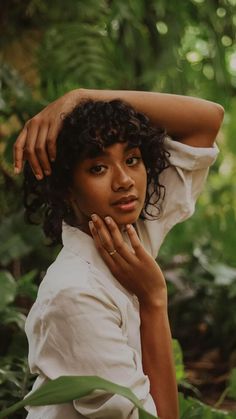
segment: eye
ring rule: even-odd
[[[100,171],[96,171],[95,169],[100,168],[105,166],[99,165],[95,165],[97,166],[93,166],[90,170],[91,173],[100,174],[101,172]]]
[[[104,173],[104,171],[106,167],[105,166],[101,164],[97,164],[97,165],[90,168],[89,171],[94,174],[96,175],[100,175],[100,174]],[[129,166],[135,166],[141,159],[142,161],[142,157],[136,156],[131,156],[130,158],[129,156],[127,160],[126,158],[126,162],[127,162]],[[102,170],[103,168],[104,170]]]
[[[130,160],[135,159],[139,161],[140,159],[141,161],[141,157],[136,156],[132,156],[130,157],[126,160]]]

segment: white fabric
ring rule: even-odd
[[[63,247],[53,264],[49,268],[39,287],[37,298],[30,311],[26,320],[25,329],[29,344],[29,355],[28,359],[31,373],[37,373],[38,376],[31,391],[33,391],[46,381],[64,375],[96,375],[130,388],[143,404],[144,408],[153,415],[157,415],[157,410],[150,392],[150,384],[148,376],[143,373],[140,333],[139,303],[137,297],[124,288],[114,277],[96,249],[93,238],[80,230],[63,223]],[[154,221],[140,219],[134,224],[145,249],[156,259],[161,244],[169,230],[177,223],[186,219],[193,214],[196,200],[202,188],[207,175],[209,166],[215,161],[219,150],[216,144],[210,148],[196,148],[171,140],[168,136],[165,140],[166,147],[171,153],[170,161],[171,166],[160,175],[160,182],[166,186],[166,194],[161,217]],[[131,401],[121,396],[108,394],[104,391],[96,390],[90,395],[66,404],[40,407],[25,407],[29,411],[27,419],[91,418],[98,419],[138,419],[138,412]],[[128,236],[122,231],[123,238],[131,249]]]

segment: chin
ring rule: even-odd
[[[115,222],[120,226],[124,226],[129,223],[130,224],[131,224],[135,223],[138,219],[140,214],[137,215],[133,214],[123,214],[123,216],[118,217],[114,217]]]

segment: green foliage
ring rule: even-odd
[[[235,419],[236,417],[236,413],[229,413],[225,411],[219,411],[216,409],[210,407],[191,397],[185,398],[181,393],[179,396],[179,400],[181,416],[180,419]]]
[[[228,392],[229,390],[229,396],[236,400],[236,368],[234,368],[231,372],[229,383]]]
[[[179,342],[175,339],[172,340],[173,346],[174,358],[175,362],[176,374],[176,378],[178,383],[182,382],[185,378],[185,375],[183,361],[183,356],[181,348]]]
[[[81,84],[88,88],[124,88],[144,90],[161,90],[178,93],[184,93],[188,91],[192,94],[201,91],[206,97],[217,100],[219,96],[224,104],[228,104],[227,99],[231,92],[231,84],[234,79],[232,64],[234,49],[232,44],[234,36],[234,18],[233,7],[228,1],[227,8],[221,7],[208,2],[188,1],[178,9],[178,19],[176,19],[176,2],[150,1],[138,0],[140,1],[115,1],[111,3],[101,2],[94,4],[88,17],[88,7],[80,1],[80,17],[71,7],[70,11],[75,13],[73,23],[68,14],[64,21],[53,22],[53,26],[48,29],[40,50],[41,79],[44,86],[60,89],[62,84],[68,88],[72,85],[76,87]],[[219,14],[219,10],[226,13],[223,18]],[[228,35],[223,35],[226,30]],[[87,16],[84,20],[81,16]]]
[[[37,286],[33,282],[38,271],[34,270],[19,278],[17,282],[9,271],[3,269],[0,273],[0,287],[1,291],[0,312],[1,357],[0,358],[0,408],[2,409],[8,405],[10,400],[15,402],[27,392],[32,384],[33,380],[29,373],[27,355],[28,346],[24,330],[27,308],[21,305],[25,298],[35,299],[37,292]]]
[[[14,301],[15,296],[16,292],[16,284],[10,272],[5,271],[1,271],[0,274],[0,282],[1,296],[0,307],[0,311],[8,304]]]
[[[221,153],[211,172],[193,218],[173,229],[166,239],[159,256],[168,281],[171,325],[173,333],[176,338],[173,342],[178,384],[184,392],[193,392],[198,399],[202,394],[188,382],[184,371],[183,356],[189,347],[199,346],[200,351],[217,346],[220,350],[223,360],[233,359],[236,344],[235,333],[236,324],[235,305],[236,300],[235,261],[236,236],[234,230],[236,201],[235,184],[232,180],[236,178],[236,124],[235,120],[236,104],[235,98],[236,78],[235,62],[236,52],[234,40],[236,19],[235,0],[191,0],[187,2],[157,0],[81,1],[68,0],[65,8],[62,0],[55,0],[51,2],[28,0],[9,7],[10,1],[2,5],[2,16],[0,32],[0,43],[2,51],[0,59],[0,230],[0,288],[1,292],[0,311],[0,356],[0,408],[5,408],[25,396],[33,381],[27,367],[27,344],[24,332],[24,321],[30,307],[35,299],[38,285],[47,267],[55,258],[59,249],[46,248],[43,235],[38,228],[25,224],[22,208],[21,178],[16,178],[12,171],[12,146],[20,129],[26,121],[51,101],[68,90],[77,87],[109,89],[150,90],[194,95],[217,101],[226,107],[225,125],[218,139]],[[216,411],[194,399],[180,394],[181,418],[234,418],[233,414]],[[18,65],[10,55],[11,45],[19,40],[27,52],[23,65]],[[218,403],[218,407],[225,397],[235,398],[235,364],[232,360],[227,366],[233,371],[229,382]],[[36,73],[34,83],[29,83],[25,75],[30,66]],[[32,49],[30,45],[31,38],[38,40]],[[205,333],[199,332],[199,325],[204,325]]]
[[[25,406],[38,406],[45,405],[66,403],[76,399],[80,399],[95,390],[104,390],[108,393],[121,395],[131,400],[138,409],[139,413],[139,418],[146,419],[156,417],[144,410],[141,403],[130,389],[116,384],[97,376],[62,376],[56,379],[51,380],[23,399],[0,413],[0,419],[12,414]],[[224,419],[222,418],[232,419],[236,418],[236,414],[232,414],[212,408],[191,397],[185,398],[183,394],[179,392],[180,419]],[[180,383],[184,382],[185,376],[182,351],[177,340],[173,340],[173,348],[175,360],[177,381]],[[13,372],[5,367],[5,371],[0,369],[0,382],[8,384],[14,383],[16,387],[20,387],[17,370]],[[232,397],[236,397],[236,392],[235,381],[236,377],[235,370],[233,370],[230,380],[228,389]],[[20,369],[25,369],[25,364],[22,364]]]
[[[73,376],[62,376],[45,384],[24,399],[13,406],[0,413],[0,419],[4,418],[8,415],[13,413],[18,409],[24,406],[35,406],[57,404],[66,403],[76,399],[79,399],[89,394],[95,390],[105,390],[105,393],[118,394],[130,400],[138,409],[140,419],[151,419],[157,418],[144,410],[141,403],[131,390],[123,386],[115,384],[109,381],[96,376],[81,376],[77,377]]]
[[[73,400],[82,398],[95,390],[105,390],[106,393],[111,394],[118,394],[130,400],[138,408],[139,418],[146,419],[157,418],[144,410],[140,402],[131,390],[127,388],[96,376],[81,376],[77,377],[73,376],[62,376],[41,386],[41,387],[19,402],[3,411],[0,414],[0,419],[3,419],[7,416],[15,412],[24,406],[36,406],[56,404],[67,403]],[[190,397],[185,399],[182,393],[179,394],[180,419],[236,419],[236,414],[230,414],[226,412],[217,410],[206,405]]]
[[[27,359],[24,355],[23,352],[25,353],[27,346],[24,341],[22,342],[19,338],[17,343],[23,345],[18,347],[19,356],[15,355],[10,354],[7,356],[2,358],[0,362],[0,405],[1,411],[9,405],[9,401],[10,399],[12,404],[18,402],[19,398],[22,398],[29,389],[29,388],[33,383],[31,378],[30,380],[30,375],[28,367]]]
[[[0,233],[1,237],[4,237],[4,241],[0,243],[0,252],[1,264],[4,266],[8,266],[11,261],[22,258],[26,256],[31,254],[36,248],[42,244],[42,239],[43,235],[39,228],[37,228],[34,226],[29,226],[26,230],[22,209],[20,212],[11,214],[8,218],[4,217],[1,223],[0,229]]]
[[[197,344],[202,337],[201,333],[197,330],[200,324],[204,324],[206,329],[204,337],[207,344],[210,339],[212,347],[219,347],[226,358],[228,358],[231,352],[235,348],[236,342],[236,337],[234,332],[236,327],[236,316],[235,312],[236,296],[235,290],[236,284],[236,269],[213,259],[212,249],[209,249],[209,245],[201,246],[194,242],[193,238],[191,255],[181,248],[181,243],[179,243],[179,253],[173,257],[170,254],[173,244],[173,240],[168,248],[171,238],[169,236],[161,253],[163,264],[168,259],[168,265],[166,271],[166,277],[169,281],[168,283],[170,299],[170,314],[173,333],[181,340],[191,340]],[[180,226],[172,232],[172,241],[174,237],[178,242]],[[168,268],[171,264],[175,266],[175,270]],[[181,324],[185,324],[185,329],[181,328]]]

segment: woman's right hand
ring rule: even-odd
[[[28,160],[35,175],[38,180],[42,179],[44,175],[50,175],[51,171],[50,160],[53,161],[56,157],[56,141],[62,122],[62,117],[73,109],[78,102],[81,94],[81,89],[77,89],[67,93],[47,106],[32,118],[26,122],[14,145],[14,170],[16,174],[19,174],[22,170],[24,160]]]
[[[150,309],[160,307],[167,309],[167,288],[164,276],[159,266],[154,259],[144,248],[136,232],[135,228],[131,224],[129,229],[126,230],[128,234],[133,250],[130,250],[129,246],[125,242],[115,221],[110,217],[112,223],[109,224],[97,215],[97,222],[93,221],[94,226],[92,229],[89,223],[90,230],[96,246],[101,256],[115,278],[129,291],[137,296],[141,307],[145,309]],[[116,252],[113,256],[108,253],[116,248]]]

